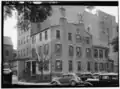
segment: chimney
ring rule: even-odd
[[[59,20],[59,24],[61,25],[65,25],[67,23],[67,19],[65,17],[61,17]]]
[[[61,17],[65,17],[66,15],[66,11],[64,7],[62,6],[58,9],[60,9]]]
[[[78,15],[78,21],[79,23],[83,23],[83,17],[82,13],[79,12]]]

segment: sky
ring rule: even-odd
[[[17,30],[16,26],[17,20],[16,13],[14,12],[12,17],[11,18],[7,18],[7,19],[4,23],[4,36],[8,36],[11,37],[13,44],[13,48],[16,49],[17,49]],[[118,22],[118,7],[110,6],[112,7],[108,6],[98,6],[95,8],[103,11],[116,17],[116,22]]]

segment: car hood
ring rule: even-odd
[[[99,79],[95,79],[89,78],[85,81],[99,81]]]

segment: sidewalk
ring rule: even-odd
[[[12,79],[12,84],[25,85],[52,85],[49,83],[35,83],[27,82],[23,80],[19,81],[18,80],[17,76],[13,76]]]
[[[31,83],[18,81],[17,84],[22,85],[52,85],[49,83]]]

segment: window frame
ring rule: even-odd
[[[76,57],[82,57],[82,48],[80,46],[76,46]],[[79,49],[79,52],[77,52],[77,49]]]
[[[103,49],[99,49],[99,58],[103,58]]]
[[[94,58],[98,58],[99,56],[98,49],[96,47],[94,50],[94,56],[93,54]],[[96,50],[96,51],[95,52],[95,50]],[[95,55],[96,55],[96,56],[95,57]]]
[[[55,63],[55,71],[60,71],[61,72],[63,68],[62,69],[63,65],[62,62],[63,64],[62,60],[57,60],[56,58]],[[60,67],[58,68],[57,62],[60,62],[60,66],[59,64]]]
[[[56,43],[55,46],[55,52],[57,56],[60,56],[62,53],[62,44],[58,43]],[[57,46],[58,44],[60,48],[59,51],[58,53]]]
[[[68,69],[69,72],[73,72],[73,61],[72,60],[68,60],[68,66],[69,64]]]
[[[90,64],[91,64],[88,60],[87,65],[87,70],[90,71],[91,71],[91,67]]]
[[[69,45],[69,51],[68,49],[69,56],[72,56],[70,57],[74,56],[74,49],[73,45]],[[72,49],[71,50],[71,48],[72,48]]]
[[[48,38],[48,33],[47,35],[48,31],[46,29],[45,34],[45,40],[49,39]]]
[[[71,41],[72,41],[72,33],[69,32],[68,35],[68,40]]]
[[[56,30],[56,38],[59,39],[60,39],[60,30]]]
[[[39,35],[39,40],[42,41],[42,32],[40,32]]]
[[[95,71],[98,72],[98,64],[99,63],[95,62]]]
[[[92,57],[91,51],[92,53],[91,48],[86,48],[86,56],[87,58]],[[89,52],[87,52],[88,49]]]
[[[81,61],[77,61],[77,71],[81,71],[82,67],[81,66]],[[79,66],[79,64],[80,64],[80,65]]]
[[[90,44],[90,37],[85,37],[86,41],[86,44]]]
[[[9,56],[9,52],[10,51],[6,50],[5,51],[6,56]]]

